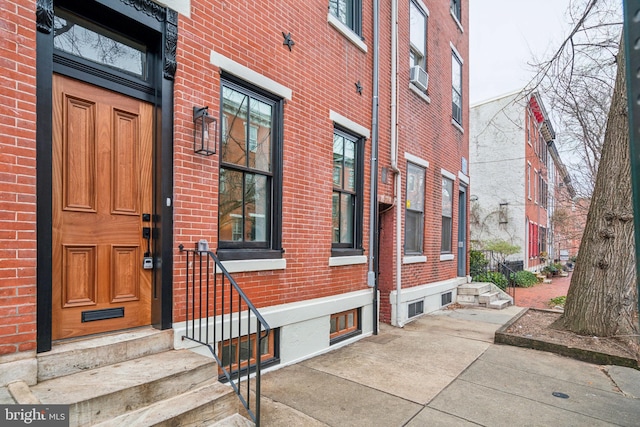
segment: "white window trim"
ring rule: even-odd
[[[349,119],[334,111],[330,110],[329,114],[330,120],[348,130],[354,133],[367,139],[371,138],[370,137],[370,129],[367,128]]]
[[[456,16],[454,12],[450,6],[449,12],[450,10],[450,14],[461,32],[464,33],[464,31],[463,27],[461,23]]]
[[[222,261],[222,264],[229,273],[252,272],[261,271],[282,270],[286,270],[286,259],[281,258],[279,259],[262,259],[242,260]],[[216,273],[221,273],[221,271],[216,268]]]
[[[417,165],[425,168],[429,168],[429,163],[428,161],[418,157],[409,153],[405,152],[404,155],[405,160],[406,160]]]
[[[456,179],[456,175],[455,174],[444,169],[441,169],[441,175],[451,180],[455,183]]]
[[[527,196],[528,200],[531,200],[531,168],[532,166],[530,162],[528,160],[527,162]]]
[[[534,204],[538,205],[538,186],[539,174],[538,170],[534,168],[534,176],[535,178],[533,182],[534,188],[533,196]]]
[[[452,125],[457,128],[460,132],[464,134],[464,129],[457,121],[452,118]]]
[[[364,255],[360,255],[356,256],[331,257],[330,257],[327,264],[331,267],[351,265],[365,264],[367,261],[367,257]]]
[[[470,178],[466,175],[460,171],[458,173],[458,179],[462,182],[468,186],[470,183]]]
[[[461,64],[462,65],[464,65],[464,61],[461,55],[452,42],[450,42],[450,46],[452,50],[452,51],[457,57]]]
[[[402,264],[407,264],[426,263],[427,261],[427,257],[425,256],[405,256],[404,255]]]
[[[362,51],[367,54],[368,49],[366,44],[362,40],[353,30],[344,24],[333,15],[329,11],[327,18],[328,23],[355,45]]]
[[[420,0],[410,0],[412,1],[424,11],[427,17],[428,18],[430,14],[428,9],[426,5]]]
[[[242,79],[285,99],[290,100],[292,99],[292,89],[285,86],[253,70],[230,59],[212,50],[210,56],[210,60],[211,64]]]
[[[456,259],[454,254],[441,254],[440,257],[440,261],[448,261]]]
[[[431,103],[431,98],[427,95],[413,83],[409,83],[409,88],[426,102],[429,104]]]

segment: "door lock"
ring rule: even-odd
[[[143,269],[148,270],[153,269],[154,265],[153,258],[151,255],[150,247],[151,229],[150,227],[142,227],[142,237],[147,240],[147,250],[144,255],[143,260],[143,266],[142,264]]]

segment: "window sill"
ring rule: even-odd
[[[452,118],[452,125],[458,129],[463,135],[464,133],[464,129],[457,121]]]
[[[279,259],[260,259],[244,260],[222,261],[222,263],[226,270],[230,273],[253,272],[261,271],[284,270],[286,269],[286,259],[281,258]],[[216,271],[216,273],[220,273],[220,271]]]
[[[426,263],[427,261],[427,257],[425,256],[405,256],[404,255],[402,264],[407,264]]]
[[[334,16],[329,12],[327,18],[328,23],[355,45],[362,51],[366,54],[368,49],[366,44],[362,40],[361,38],[348,27],[341,22]]]
[[[462,25],[452,10],[450,8],[450,14],[461,32],[464,33],[464,30]]]
[[[429,104],[431,103],[430,97],[424,92],[419,88],[414,85],[413,83],[409,83],[409,86],[411,90],[419,96],[426,102]]]
[[[441,254],[440,257],[440,261],[448,261],[456,259],[454,254]]]
[[[330,257],[328,263],[330,267],[353,265],[365,264],[367,261],[367,257],[364,255],[358,255],[354,256],[334,256]]]

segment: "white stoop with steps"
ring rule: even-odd
[[[87,339],[77,340],[55,345],[52,351],[38,355],[38,383],[30,386],[23,382],[11,383],[8,388],[16,403],[70,404],[69,414],[70,426],[154,426],[158,425],[175,426],[207,426],[236,415],[240,405],[238,398],[231,387],[217,382],[218,370],[215,360],[188,350],[173,350],[173,330],[161,331],[149,328]]]
[[[503,309],[513,304],[513,298],[494,284],[489,282],[472,282],[458,286],[457,291],[457,301],[460,305],[479,306],[496,309]]]

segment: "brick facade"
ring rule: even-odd
[[[291,307],[313,300],[330,308],[332,299],[357,294],[354,300],[372,293],[367,282],[370,225],[369,221],[371,160],[373,37],[371,3],[361,4],[362,37],[345,34],[327,13],[327,0],[301,1],[222,2],[211,0],[172,0],[165,3],[179,5],[176,59],[177,69],[173,82],[173,223],[172,322],[184,322],[185,264],[178,245],[190,247],[203,238],[215,252],[218,247],[218,197],[221,154],[200,157],[193,152],[193,106],[208,106],[212,116],[220,118],[221,80],[229,74],[244,80],[248,74],[261,82],[245,81],[267,93],[272,85],[290,90],[291,97],[284,99],[282,131],[282,250],[286,267],[233,273],[236,280],[258,308]],[[458,190],[469,184],[468,172],[461,167],[468,157],[468,113],[469,75],[468,11],[463,4],[461,24],[455,21],[446,2],[418,2],[429,12],[427,36],[429,91],[421,96],[411,89],[409,79],[409,0],[398,2],[398,48],[397,99],[391,99],[391,3],[382,1],[380,13],[380,50],[378,200],[381,211],[379,271],[380,321],[392,322],[390,294],[398,287],[414,288],[457,278]],[[0,230],[0,354],[19,353],[36,349],[37,260],[50,254],[36,254],[36,43],[35,0],[12,0],[0,5],[2,83],[0,90],[0,186],[1,195]],[[333,141],[334,127],[346,123],[359,129],[364,140],[364,169],[361,255],[355,261],[332,265],[332,245]],[[401,265],[399,278],[397,245],[404,237],[404,209],[395,210],[406,203],[406,153],[429,163],[426,173],[423,248],[425,262]],[[441,260],[442,182],[443,170],[453,175],[452,254]],[[452,45],[462,60],[462,124],[452,124]],[[392,166],[391,113],[397,105],[398,170],[402,186],[395,188]],[[285,35],[289,35],[295,44],[287,47]],[[372,323],[368,316],[361,322]],[[400,234],[395,230],[400,220]],[[372,333],[369,325],[362,329]]]

